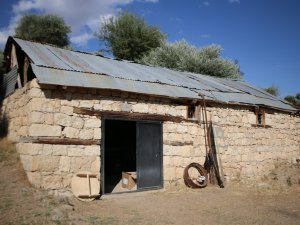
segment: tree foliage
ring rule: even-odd
[[[69,26],[64,22],[63,18],[53,15],[41,15],[29,14],[23,16],[20,20],[15,30],[15,36],[19,38],[51,44],[55,45],[59,47],[63,47],[67,46],[70,42],[68,36],[71,31]]]
[[[278,86],[274,85],[270,86],[272,87],[264,88],[265,91],[277,97],[279,96],[279,90]]]
[[[161,32],[159,28],[154,26],[148,25],[143,19],[136,15],[128,12],[123,12],[116,17],[112,17],[109,19],[103,22],[100,31],[97,35],[101,41],[105,44],[108,49],[108,51],[112,52],[115,57],[119,59],[131,60],[135,61],[147,53],[151,50],[160,46],[165,39],[165,35]]]
[[[300,93],[297,93],[295,96],[289,95],[284,98],[284,100],[285,100],[290,103],[294,105],[300,106]]]
[[[146,55],[142,57],[139,61],[139,63],[150,65],[165,67],[182,71],[186,71],[208,75],[219,77],[237,78],[241,79],[243,75],[241,71],[237,61],[236,62],[226,59],[221,58],[222,48],[217,45],[211,45],[206,47],[200,48],[190,45],[184,40],[183,40],[173,43],[164,43],[162,46],[152,50]]]

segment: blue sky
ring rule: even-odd
[[[37,13],[49,13],[62,16],[72,29],[70,36],[73,47],[78,50],[92,52],[98,51],[100,47],[98,40],[92,34],[98,30],[103,19],[115,15],[122,10],[126,10],[136,13],[141,16],[150,24],[159,26],[163,32],[167,34],[168,41],[172,42],[182,39],[198,47],[214,44],[221,45],[224,50],[222,57],[234,60],[238,60],[242,70],[245,74],[244,79],[254,85],[260,87],[268,87],[273,84],[279,87],[281,97],[288,95],[295,95],[300,89],[300,0],[294,0],[175,0],[73,0],[0,0],[0,48],[3,48],[8,35],[13,35],[17,22],[22,15],[30,12]]]

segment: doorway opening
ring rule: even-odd
[[[107,118],[102,121],[103,129],[103,146],[101,154],[101,171],[102,177],[101,182],[101,188],[102,194],[116,193],[150,189],[157,189],[163,187],[162,162],[162,148],[163,144],[162,137],[162,122],[146,121],[135,121],[112,119]]]
[[[124,191],[121,186],[122,178],[122,172],[135,172],[136,170],[136,122],[132,121],[109,120],[105,120],[105,140],[104,169],[105,173],[104,178],[104,189],[105,193],[115,193]]]

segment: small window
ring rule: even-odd
[[[200,120],[200,114],[201,106],[199,105],[192,104],[188,106],[187,107],[187,118],[193,120]]]
[[[189,105],[187,108],[187,118],[192,119],[196,118],[195,117],[196,108],[195,105]]]
[[[261,126],[265,127],[266,125],[265,116],[265,112],[263,111],[257,111],[256,114],[256,124],[257,126]]]

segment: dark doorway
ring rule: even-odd
[[[110,119],[103,119],[103,132],[104,148],[102,151],[102,193],[104,194],[146,189],[161,188],[163,183],[162,168],[162,122],[129,121]],[[122,181],[122,172],[132,172],[136,173],[136,187],[132,189],[125,189],[120,188]]]
[[[105,141],[104,168],[105,173],[104,180],[104,189],[105,193],[111,193],[114,188],[120,181],[122,177],[122,172],[129,171],[136,171],[136,123],[131,121],[109,120],[105,120]]]

